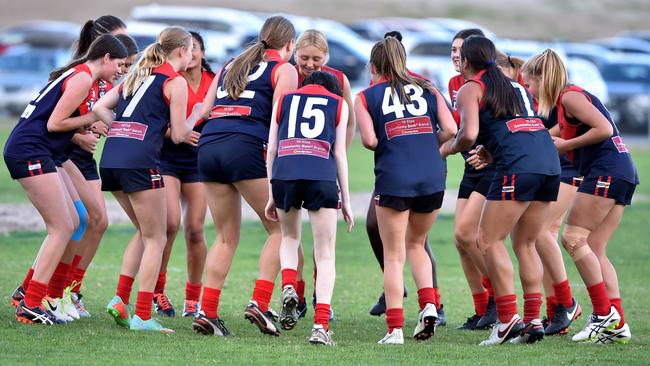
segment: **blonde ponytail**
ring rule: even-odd
[[[523,66],[522,72],[528,75],[539,79],[539,84],[538,113],[541,117],[548,118],[552,110],[555,106],[562,90],[568,85],[568,78],[566,69],[559,55],[550,49],[546,49],[544,52],[529,59]]]
[[[191,41],[191,34],[182,28],[177,26],[173,26],[164,29],[158,36],[157,41],[149,46],[144,50],[143,55],[132,70],[126,77],[123,86],[123,96],[126,98],[133,94],[147,77],[151,75],[153,69],[164,64],[167,60],[169,54],[176,49],[183,46],[188,47]]]
[[[406,102],[410,102],[410,97],[403,92],[403,86],[410,84],[416,85],[421,88],[433,92],[433,87],[431,83],[424,79],[414,77],[410,75],[406,66],[406,55],[404,47],[396,37],[389,36],[376,43],[371,50],[370,62],[375,68],[377,73],[387,78],[393,91],[397,93],[402,103]]]
[[[248,84],[248,77],[251,71],[254,67],[265,59],[265,53],[266,49],[270,49],[279,50],[293,40],[295,36],[295,30],[291,22],[282,16],[274,16],[267,19],[264,23],[258,36],[258,42],[249,47],[232,61],[228,70],[225,74],[223,83],[224,87],[231,99],[237,100]]]

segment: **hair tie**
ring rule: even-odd
[[[495,65],[495,61],[493,60],[489,60],[486,62],[486,66],[489,66],[487,67],[494,65]]]
[[[265,49],[269,49],[270,48],[268,43],[266,41],[262,40],[260,42],[262,43]]]

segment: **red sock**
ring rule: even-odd
[[[23,281],[21,286],[22,286],[24,292],[26,292],[28,289],[29,284],[33,276],[34,272],[34,268],[31,268],[31,266],[26,275],[26,276]]]
[[[166,272],[160,272],[158,276],[154,291],[155,295],[156,294],[164,293],[165,289],[166,281]]]
[[[75,285],[72,290],[73,292],[78,293],[80,292],[80,288],[81,288],[84,277],[85,277],[86,271],[85,269],[77,268],[74,269],[73,279],[73,283],[75,283]]]
[[[495,296],[495,294],[490,280],[489,277],[485,276],[483,276],[482,281],[483,287],[487,290],[489,297],[494,298]]]
[[[120,275],[119,278],[117,287],[116,291],[116,295],[121,298],[123,303],[127,305],[130,303],[130,294],[132,290],[132,286],[135,278],[128,276],[124,275]]]
[[[496,308],[499,320],[501,323],[505,323],[509,322],[512,318],[518,311],[515,293],[510,295],[500,296],[495,297]]]
[[[322,325],[326,332],[329,330],[329,320],[330,308],[330,304],[317,303],[315,306],[314,319],[314,324],[318,324]]]
[[[41,306],[42,301],[46,294],[48,287],[48,285],[37,281],[31,280],[27,290],[25,294],[24,302],[27,307],[32,308]]]
[[[297,286],[296,290],[300,301],[301,301],[305,298],[304,294],[305,288],[305,284],[304,280],[300,280],[298,281],[297,282]]]
[[[403,308],[391,308],[386,310],[386,321],[388,328],[389,332],[392,332],[396,328],[402,328],[404,320],[403,313]]]
[[[542,293],[528,293],[524,295],[524,316],[523,320],[526,324],[530,323],[534,319],[540,319],[540,310],[542,302]]]
[[[622,303],[620,298],[612,298],[614,299],[610,299],[610,301],[611,305],[615,307],[619,314],[621,318],[621,319],[616,328],[617,329],[621,328],[625,323],[624,313],[623,312]]]
[[[611,309],[611,304],[607,292],[606,287],[604,281],[594,285],[587,288],[589,295],[593,308],[595,314],[599,316],[603,316],[609,314]]]
[[[218,308],[221,289],[206,287],[205,286],[203,290],[203,294],[201,306],[201,311],[202,309],[207,317],[213,319],[218,317]]]
[[[145,321],[151,319],[151,313],[153,297],[154,296],[153,292],[149,292],[139,291],[137,296],[136,307],[136,313],[141,319]]]
[[[65,283],[68,276],[68,272],[70,271],[70,264],[59,262],[48,284],[47,295],[53,298],[59,298],[63,297],[63,293],[66,286]]]
[[[435,293],[435,289],[430,287],[426,287],[428,288],[422,288],[417,291],[418,297],[418,301],[420,309],[421,310],[425,309],[426,304],[430,303],[435,305],[436,294]]]
[[[437,287],[434,287],[435,297],[435,305],[437,310],[440,310],[441,306],[441,297],[439,291]]]
[[[555,307],[558,304],[557,299],[555,296],[548,296],[550,297],[546,297],[546,315],[548,320],[550,321],[554,317],[555,311]]]
[[[266,280],[258,279],[255,284],[252,300],[256,301],[259,308],[262,312],[268,311],[268,305],[272,296],[273,291],[274,287],[274,283]]]
[[[286,268],[281,270],[282,286],[283,290],[285,286],[290,285],[295,289],[296,291],[298,286],[297,283],[296,276],[297,278],[297,271],[294,269]],[[299,299],[301,299],[300,296]]]
[[[201,293],[202,283],[192,284],[194,283],[186,282],[185,293],[185,298],[186,300],[195,301],[199,301]]]
[[[553,285],[554,293],[558,304],[562,304],[566,308],[570,308],[573,304],[573,297],[568,279],[564,281]]]
[[[71,263],[69,272],[66,280],[65,287],[71,286],[71,285],[74,280],[74,276],[77,268],[82,257],[78,255],[75,255]]]
[[[484,315],[486,313],[489,299],[488,291],[484,291],[484,292],[476,294],[472,294],[473,300],[474,302],[475,312],[479,317]]]

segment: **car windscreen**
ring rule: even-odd
[[[15,72],[20,72],[24,71],[31,72],[49,72],[60,65],[61,61],[57,57],[55,53],[39,52],[23,52],[19,53],[6,54],[0,57],[0,69]]]
[[[650,83],[650,64],[636,64],[615,63],[611,64],[603,65],[601,72],[604,79],[609,82],[629,82]]]

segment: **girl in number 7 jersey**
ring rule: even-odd
[[[428,81],[410,76],[406,67],[405,49],[395,37],[388,37],[374,45],[369,58],[373,84],[359,94],[355,103],[355,115],[359,124],[363,146],[375,151],[375,201],[378,225],[384,249],[384,287],[386,296],[388,333],[380,340],[378,344],[403,344],[403,269],[405,257],[409,260],[418,291],[420,312],[417,325],[413,335],[415,339],[426,340],[434,334],[437,315],[435,293],[433,288],[431,262],[424,248],[425,239],[442,204],[445,186],[444,164],[438,151],[439,144],[451,138],[456,132],[455,124],[440,95]]]
[[[30,323],[52,324],[57,322],[53,315],[42,307],[41,303],[46,293],[48,284],[79,222],[79,217],[61,176],[57,171],[53,158],[62,153],[77,129],[88,126],[98,119],[93,111],[80,115],[79,108],[83,101],[87,100],[94,84],[98,80],[112,80],[127,52],[121,42],[111,35],[104,35],[95,40],[86,54],[59,70],[58,75],[29,104],[5,144],[4,153],[5,162],[13,179],[18,180],[30,200],[42,215],[48,234],[43,242],[35,262],[33,274],[29,282],[22,285],[27,288],[24,298],[17,304],[16,317],[19,322]]]
[[[107,312],[114,317],[119,326],[128,326],[131,330],[170,332],[151,318],[153,293],[160,266],[166,239],[166,205],[164,183],[159,170],[159,158],[165,132],[169,124],[173,141],[179,144],[186,139],[198,118],[196,112],[186,121],[187,93],[187,82],[178,74],[187,68],[192,56],[192,40],[190,34],[181,27],[169,27],[160,32],[156,42],[145,49],[143,56],[122,84],[105,95],[95,107],[96,114],[110,127],[100,162],[100,173],[102,177],[102,190],[111,192],[137,228],[141,240],[132,240],[126,248],[116,296],[108,303]],[[135,273],[139,273],[138,295],[134,315],[131,320],[127,307],[132,283]],[[114,120],[112,111],[115,107],[117,112]]]
[[[339,203],[337,177],[341,188],[343,216],[348,223],[348,232],[352,229],[353,223],[348,186],[346,146],[346,131],[348,112],[348,105],[341,96],[341,90],[333,74],[316,71],[306,78],[302,88],[282,95],[275,104],[269,138],[269,147],[267,161],[267,171],[271,177],[270,196],[265,212],[268,219],[280,222],[282,233],[280,252],[282,275],[282,307],[280,322],[284,329],[293,329],[298,319],[298,307],[300,299],[297,290],[298,251],[301,238],[301,207],[307,209],[312,223],[315,266],[319,269],[315,285],[316,299],[314,325],[310,342],[314,344],[334,345],[329,328],[330,306],[335,276],[335,249],[337,210]]]
[[[279,224],[265,218],[264,209],[268,199],[268,184],[265,157],[273,104],[282,93],[297,88],[297,76],[295,68],[288,62],[293,52],[295,32],[293,25],[285,17],[276,16],[266,19],[259,33],[258,41],[233,60],[225,65],[212,83],[203,105],[203,115],[208,117],[199,140],[198,163],[200,179],[205,184],[207,200],[216,230],[216,239],[208,255],[206,277],[201,306],[205,314],[200,315],[193,323],[194,330],[203,334],[224,336],[229,334],[218,314],[219,297],[239,241],[241,218],[241,197],[251,205],[262,222],[269,236],[260,254],[259,271],[252,298],[245,310],[245,318],[256,325],[263,333],[276,335],[280,333],[269,307],[275,280],[280,269],[279,250],[281,237]]]

